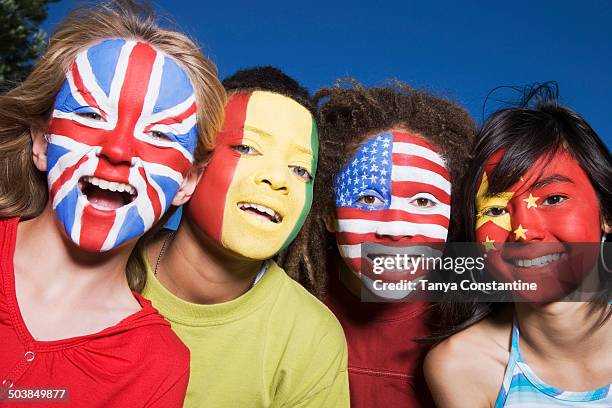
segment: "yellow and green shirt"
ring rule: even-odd
[[[347,346],[341,326],[332,313],[319,301],[285,273],[276,263],[269,261],[269,267],[255,286],[237,299],[220,304],[204,305],[187,302],[175,296],[162,286],[147,263],[147,283],[142,293],[171,324],[172,328],[191,351],[190,378],[184,407],[299,407],[334,408],[349,407],[349,396],[347,366]]]

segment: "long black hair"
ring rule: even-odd
[[[516,106],[504,108],[495,112],[487,119],[478,133],[470,165],[465,176],[462,195],[465,199],[462,221],[466,241],[475,242],[476,208],[475,199],[478,187],[477,183],[484,171],[485,163],[497,150],[504,149],[504,154],[494,171],[489,176],[489,194],[493,195],[505,191],[522,177],[540,157],[552,158],[559,149],[564,148],[569,151],[588,176],[598,198],[603,221],[612,226],[612,157],[609,150],[596,133],[580,114],[560,104],[557,83],[549,82],[524,88],[522,99]],[[479,322],[504,305],[504,303],[475,302],[471,303],[451,303],[438,305],[436,331],[435,337],[441,339]],[[594,307],[603,306],[602,323],[612,315],[612,307],[607,304],[609,294],[605,293],[595,300]]]

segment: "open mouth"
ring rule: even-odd
[[[268,207],[261,205],[252,203],[244,202],[239,202],[237,205],[239,209],[245,212],[254,216],[259,219],[271,222],[275,224],[282,222],[282,216],[272,209]]]
[[[80,178],[79,185],[81,191],[91,205],[95,208],[102,210],[115,210],[132,202],[137,198],[137,191],[132,185],[123,183],[108,181],[92,176],[85,176]]]
[[[506,262],[520,268],[536,268],[544,266],[552,263],[557,261],[563,257],[565,253],[555,253],[533,258],[519,258],[505,259]]]

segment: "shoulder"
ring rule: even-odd
[[[437,403],[440,407],[468,407],[489,406],[491,401],[495,401],[503,380],[505,369],[509,356],[509,347],[511,324],[498,322],[487,318],[450,337],[432,348],[426,357],[424,365],[424,370],[427,382]]]

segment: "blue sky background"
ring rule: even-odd
[[[367,85],[379,85],[389,78],[396,78],[454,100],[466,107],[478,122],[482,121],[483,102],[489,91],[499,85],[524,85],[539,81],[555,80],[559,83],[562,102],[581,113],[611,148],[612,132],[610,95],[612,91],[612,1],[528,1],[496,2],[474,1],[386,1],[377,4],[353,1],[314,1],[301,3],[292,1],[180,1],[158,0],[153,3],[159,10],[172,15],[177,24],[200,43],[206,54],[216,62],[222,78],[241,68],[262,64],[278,66],[313,92],[323,86],[332,85],[337,78],[350,76]],[[49,17],[42,27],[49,32],[78,2],[70,0],[50,5]],[[511,94],[504,92],[496,95],[502,99],[512,98]],[[499,106],[490,100],[486,110],[490,111]]]

